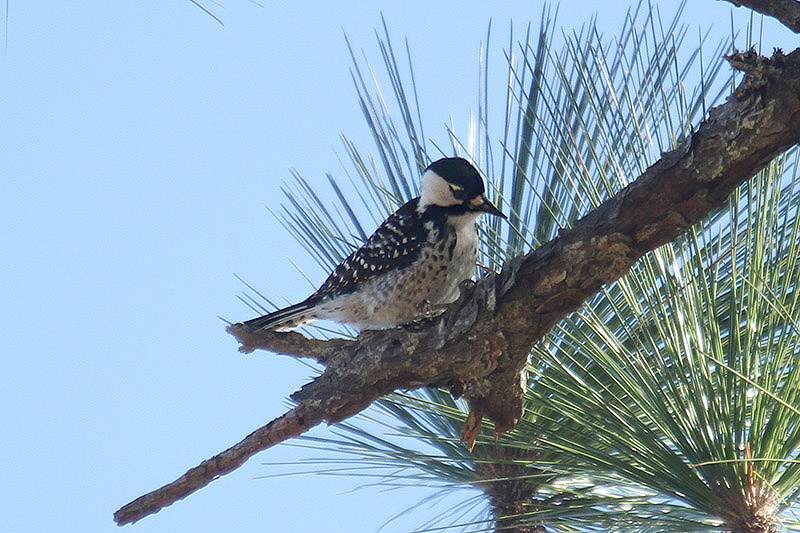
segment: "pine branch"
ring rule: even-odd
[[[301,357],[313,357],[326,365],[326,371],[291,396],[299,405],[228,450],[194,468],[178,480],[130,503],[115,514],[117,524],[131,523],[170,504],[241,465],[256,452],[300,434],[321,422],[336,423],[368,407],[374,400],[395,390],[444,385],[470,399],[474,413],[483,413],[494,422],[496,434],[512,428],[522,414],[522,396],[525,386],[524,370],[532,347],[559,321],[602,287],[624,275],[635,261],[649,251],[672,240],[720,206],[734,189],[766,166],[777,155],[800,141],[800,48],[787,57],[777,52],[771,60],[749,52],[728,57],[733,67],[747,72],[744,80],[726,103],[711,110],[708,119],[673,151],[666,153],[634,182],[545,245],[506,264],[499,275],[491,274],[465,290],[448,311],[420,330],[402,329],[363,332],[356,341],[306,339],[300,335],[249,330],[240,323],[227,329],[242,342],[244,351],[260,348]],[[481,417],[472,416],[474,427]]]
[[[282,333],[262,330],[256,331],[245,327],[240,323],[228,327],[227,331],[235,336],[241,342],[240,353],[252,353],[256,348],[301,358],[310,358],[324,364],[341,352],[350,350],[357,343],[344,339],[338,339],[324,340],[308,338],[294,331]]]
[[[747,7],[759,13],[773,17],[796,33],[800,33],[800,1],[796,0],[727,0],[738,7]]]
[[[320,423],[322,419],[315,419],[304,405],[300,405],[253,432],[237,444],[194,467],[176,480],[158,489],[140,497],[119,509],[114,515],[115,521],[120,525],[134,522],[167,506],[205,486],[212,480],[236,469],[252,456],[274,445],[299,435]]]

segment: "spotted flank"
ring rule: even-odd
[[[427,228],[422,224],[427,217],[422,213],[418,212],[417,207],[419,199],[415,198],[405,204],[380,225],[362,246],[341,262],[312,297],[323,297],[330,294],[346,294],[355,291],[361,283],[377,277],[390,269],[400,269],[413,263],[419,256],[420,251],[426,240]]]

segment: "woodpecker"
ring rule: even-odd
[[[464,158],[443,158],[425,168],[421,178],[420,196],[406,203],[384,221],[362,246],[342,261],[315,293],[301,302],[243,323],[250,328],[289,331],[315,319],[329,320],[350,325],[360,329],[384,329],[405,324],[420,316],[432,306],[450,303],[459,297],[459,284],[472,277],[476,263],[479,243],[476,225],[478,218],[485,213],[506,218],[486,197],[483,182],[477,170]]]

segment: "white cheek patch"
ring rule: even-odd
[[[447,206],[456,205],[460,203],[454,196],[448,183],[441,177],[433,171],[429,170],[423,174],[421,181],[421,192],[419,206],[420,210],[428,205]]]

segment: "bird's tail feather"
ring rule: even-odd
[[[317,302],[311,300],[307,300],[302,302],[244,322],[244,325],[254,329],[268,329],[288,331],[294,329],[315,318],[311,310]]]

